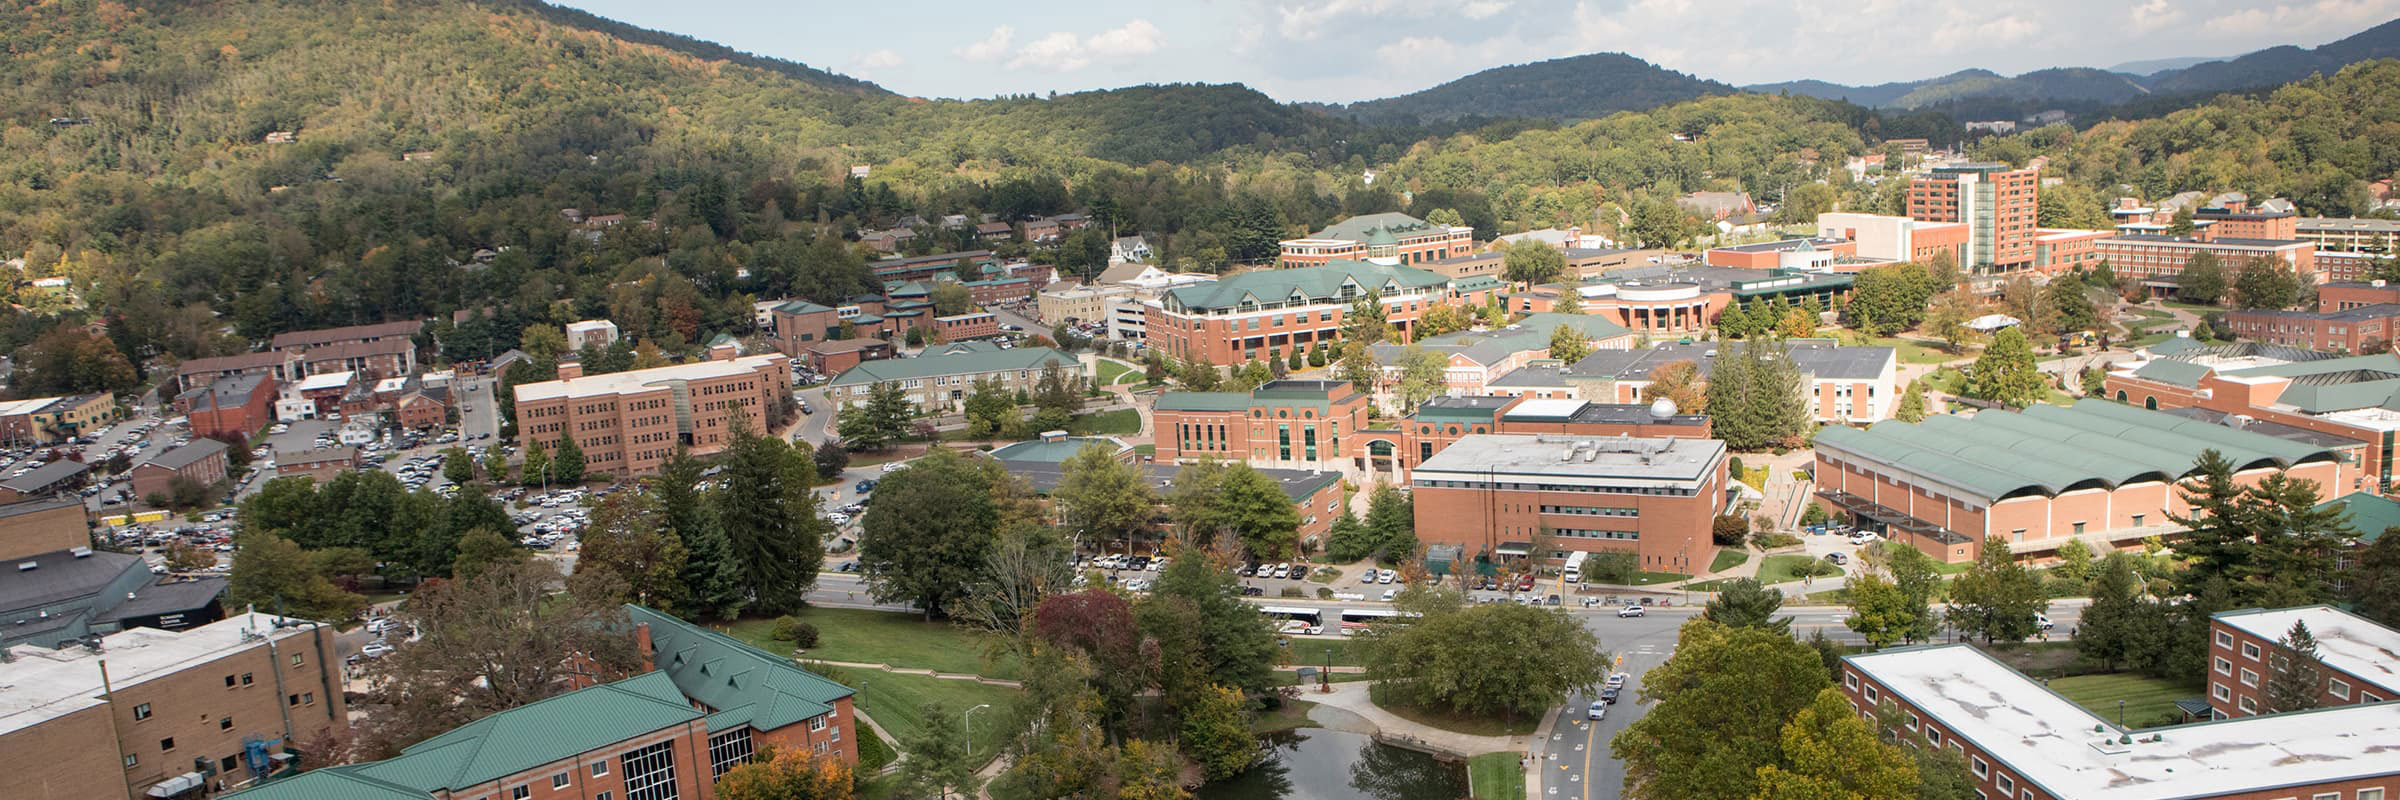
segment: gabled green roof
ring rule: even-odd
[[[847,687],[799,667],[787,658],[776,656],[727,636],[644,607],[629,604],[625,607],[633,623],[648,625],[656,672],[671,679],[674,690],[714,711],[708,718],[713,731],[739,722],[759,730],[774,730],[829,713],[835,702],[854,693]]]
[[[2386,530],[2400,526],[2400,502],[2383,496],[2357,492],[2319,504],[2318,510],[2335,509],[2348,511],[2350,528],[2357,531],[2361,542],[2372,543],[2380,539]]]
[[[997,352],[970,352],[945,355],[867,361],[842,373],[831,382],[833,387],[950,375],[969,375],[1021,369],[1040,369],[1053,362],[1071,369],[1080,364],[1075,356],[1050,348],[1021,347]]]
[[[1169,391],[1161,394],[1154,405],[1155,410],[1172,411],[1239,411],[1248,408],[1250,401],[1250,394],[1242,392],[1213,392]]]
[[[333,797],[342,800],[428,800],[431,792],[375,779],[361,774],[362,768],[370,765],[342,765],[316,769],[235,792],[226,797],[244,800],[326,800]]]
[[[774,311],[793,314],[807,314],[833,311],[834,309],[803,300],[794,300],[775,307]]]
[[[400,757],[356,766],[356,773],[375,780],[433,792],[473,786],[702,718],[665,674],[651,672],[616,682],[574,691],[484,717],[408,747]]]
[[[2226,375],[2245,377],[2258,376],[2299,378],[2305,376],[2361,370],[2374,370],[2386,372],[2400,372],[2400,354],[2385,353],[2308,361],[2298,361],[2227,371]]]
[[[1629,329],[1606,318],[1590,315],[1547,312],[1531,314],[1516,324],[1523,329],[1539,332],[1544,338],[1546,347],[1547,338],[1558,325],[1564,324],[1576,327],[1590,339],[1596,341],[1632,333]]]
[[[2193,387],[2198,385],[2199,380],[2209,374],[2209,368],[2192,362],[2166,359],[2158,359],[2150,362],[2134,372],[2135,377],[2162,383],[2186,387]]]
[[[1358,296],[1381,292],[1390,286],[1404,289],[1446,285],[1450,279],[1438,273],[1414,267],[1384,265],[1358,261],[1334,261],[1322,266],[1252,271],[1222,278],[1217,281],[1175,288],[1165,293],[1170,300],[1190,309],[1236,308],[1247,302],[1266,304],[1289,302],[1297,296],[1307,302],[1339,302],[1344,284],[1354,285]]]

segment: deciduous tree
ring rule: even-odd
[[[1759,790],[1758,768],[1785,763],[1781,723],[1815,701],[1819,692],[1830,687],[1830,677],[1815,651],[1786,634],[1763,628],[1731,628],[1697,617],[1683,625],[1674,654],[1662,665],[1646,673],[1640,684],[1640,701],[1653,706],[1648,714],[1628,725],[1611,740],[1611,751],[1626,764],[1626,795],[1637,800],[1750,797]]]
[[[2033,355],[2024,334],[2015,326],[2001,331],[1973,364],[1962,392],[1964,396],[1998,403],[2014,408],[2025,408],[2045,397],[2046,388],[2040,375],[2036,370]]]
[[[2038,631],[2036,615],[2045,610],[2048,604],[2037,577],[2013,558],[2008,543],[1999,537],[1986,537],[1976,562],[1952,582],[1946,616],[1950,623],[1969,636],[1980,637],[1988,643],[2021,641]]]
[[[929,616],[948,616],[981,574],[1000,530],[1013,519],[1006,512],[1022,487],[993,461],[969,459],[941,448],[882,479],[862,524],[859,562],[878,601],[910,603]]]
[[[1398,607],[1416,615],[1404,621],[1373,626],[1354,638],[1369,678],[1378,681],[1378,693],[1404,704],[1471,715],[1532,715],[1563,702],[1569,693],[1595,685],[1606,676],[1610,663],[1595,634],[1561,610],[1513,604],[1470,604],[1457,591],[1439,586],[1409,588]]]
[[[1115,447],[1098,442],[1086,445],[1063,463],[1059,483],[1050,495],[1064,530],[1105,540],[1121,538],[1141,529],[1154,513],[1158,503],[1157,493],[1134,466],[1118,459]]]
[[[1593,351],[1589,338],[1577,327],[1571,324],[1563,323],[1556,326],[1551,333],[1549,352],[1550,357],[1571,365],[1581,360]]]
[[[1752,800],[1820,800],[1828,797],[1861,800],[1916,800],[1920,782],[1915,760],[1905,750],[1882,739],[1839,689],[1827,687],[1781,727],[1782,761],[1757,768],[1758,788]]]
[[[1540,284],[1555,280],[1564,272],[1566,265],[1563,251],[1546,243],[1530,239],[1525,239],[1512,243],[1506,250],[1503,268],[1506,279],[1512,282],[1524,284]]]

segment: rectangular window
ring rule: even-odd
[[[2233,637],[2229,632],[2221,631],[2217,631],[2215,635],[2216,646],[2229,649],[2233,647]]]
[[[2363,788],[2358,790],[2355,796],[2355,800],[2385,800],[2385,789],[2379,787],[2377,788]]]
[[[662,742],[623,754],[619,759],[624,773],[623,779],[627,800],[679,800],[676,781],[673,742]]]
[[[2224,675],[2232,675],[2232,662],[2228,659],[2221,657],[2214,658],[2215,671],[2219,674]]]
[[[571,773],[567,772],[562,772],[554,775],[551,781],[551,785],[554,790],[564,788],[568,786],[571,780]]]
[[[530,785],[521,785],[511,788],[511,800],[529,800],[531,795]]]
[[[2257,712],[2257,706],[2254,700],[2248,696],[2244,696],[2238,700],[2237,706],[2242,712],[2254,714]]]
[[[1856,673],[1845,673],[1844,680],[1846,687],[1854,691],[1858,689],[1860,685],[1859,679]]]
[[[1867,686],[1864,690],[1865,697],[1871,703],[1878,703],[1880,699],[1878,690],[1873,686]]]
[[[2249,669],[2245,668],[2240,670],[2240,680],[2243,685],[2254,688],[2259,685],[2259,674]]]
[[[711,735],[709,747],[712,777],[720,777],[727,771],[740,764],[750,760],[755,751],[749,727],[741,727],[727,732]]]
[[[1979,756],[1970,758],[1970,764],[1973,774],[1978,778],[1983,778],[1988,776],[1989,772],[1989,767],[1987,762]]]
[[[2338,699],[2348,700],[2350,688],[2346,682],[2335,678],[2328,678],[2327,690],[2330,695]]]
[[[135,768],[138,764],[138,755],[134,754],[128,754],[123,757],[124,767],[128,769]]]
[[[595,762],[590,765],[590,774],[594,777],[605,776],[609,774],[608,762],[604,760]]]
[[[2241,647],[2242,655],[2246,658],[2252,660],[2259,660],[2261,651],[2256,643],[2244,642]]]
[[[2214,698],[2220,701],[2230,700],[2231,696],[2230,688],[2221,683],[2212,683],[2211,693]]]
[[[240,684],[243,686],[248,686],[253,685],[254,682],[252,673],[244,673],[241,675]]]
[[[819,732],[824,730],[827,726],[827,715],[820,715],[809,719],[809,730],[813,732]]]
[[[1998,774],[1995,779],[1995,783],[1997,787],[2004,795],[2013,794],[2015,790],[2015,784],[2014,780],[2005,774]]]
[[[167,737],[160,740],[160,749],[163,751],[172,751],[175,747],[175,741],[173,737]]]
[[[152,710],[151,705],[147,703],[143,703],[134,707],[133,712],[133,718],[137,721],[146,720],[152,716]]]
[[[1942,734],[1938,728],[1927,726],[1924,732],[1929,743],[1937,746],[1942,743]]]

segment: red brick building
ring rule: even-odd
[[[2210,347],[2182,338],[2149,347],[2150,360],[2113,369],[2103,383],[2108,398],[2128,405],[2171,410],[2180,415],[2255,428],[2289,438],[2310,439],[2344,453],[2358,468],[2346,472],[2343,483],[2323,485],[2322,494],[2336,496],[2357,491],[2385,493],[2393,484],[2391,447],[2400,429],[2400,414],[2381,406],[2400,386],[2400,357],[2389,353],[2346,357],[2298,348],[2248,342]]]
[[[1419,540],[1426,545],[1458,545],[1468,557],[1528,557],[1544,561],[1563,559],[1572,551],[1631,553],[1639,557],[1642,570],[1695,573],[1714,555],[1710,523],[1728,507],[1727,453],[1723,442],[1711,439],[1647,438],[1541,435],[1466,435],[1416,466],[1409,479]],[[1532,544],[1546,536],[1552,551],[1531,553]]]
[[[2239,310],[2227,312],[2225,319],[2240,339],[2323,351],[2348,353],[2377,352],[2388,348],[2395,333],[2400,331],[2400,306],[2388,303],[2353,307],[2336,311],[2316,311]]]
[[[1415,265],[1469,255],[1474,251],[1473,228],[1435,224],[1402,213],[1390,212],[1350,217],[1301,239],[1282,241],[1279,265],[1286,268],[1326,265],[1338,261],[1374,261],[1404,265]]]
[[[680,444],[696,455],[712,454],[729,445],[733,417],[743,417],[750,431],[768,431],[768,409],[791,395],[789,359],[781,354],[765,354],[584,377],[572,363],[560,365],[560,379],[514,386],[515,409],[521,438],[551,451],[570,434],[585,454],[589,470],[621,477],[647,475],[657,470]]]
[[[1920,221],[1966,223],[1969,230],[1966,258],[1959,263],[1961,270],[1972,275],[2028,270],[2035,261],[2038,230],[2038,169],[2011,169],[2004,164],[1976,163],[1932,168],[1930,175],[1913,179],[1907,194],[1907,216]]]
[[[320,484],[328,483],[341,473],[355,468],[359,462],[357,447],[336,447],[292,452],[276,452],[275,457],[275,471],[277,477],[305,476]]]
[[[791,357],[798,358],[816,343],[835,339],[839,336],[842,321],[836,309],[805,301],[791,301],[774,307],[771,312],[772,328],[778,350]]]
[[[162,452],[150,459],[133,466],[129,473],[134,497],[171,496],[176,479],[187,479],[206,488],[225,480],[230,468],[227,445],[215,439],[199,438],[188,444]]]
[[[2266,688],[2282,661],[2278,646],[2296,624],[2304,624],[2317,643],[2322,675],[2317,702],[2324,707],[2372,704],[2400,698],[2400,632],[2359,616],[2329,606],[2321,605],[2282,609],[2248,609],[2212,614],[2208,674],[2210,707],[2215,719],[2246,717],[2273,712]]]
[[[1220,365],[1285,356],[1294,349],[1304,350],[1338,341],[1344,316],[1360,297],[1378,296],[1390,324],[1399,330],[1403,341],[1412,339],[1417,319],[1435,305],[1482,304],[1501,284],[1487,276],[1471,279],[1473,286],[1424,269],[1343,260],[1321,266],[1255,271],[1228,276],[1214,282],[1174,288],[1163,293],[1158,306],[1145,305],[1144,331],[1152,346],[1177,359]]]
[[[2191,484],[2197,458],[2212,449],[2233,462],[2235,482],[2250,486],[2275,473],[2313,481],[2330,493],[2347,492],[2359,475],[2352,443],[2291,439],[2089,397],[2071,406],[2038,404],[2021,411],[1986,410],[1971,417],[1939,415],[1914,424],[1888,420],[1866,429],[1826,425],[1814,438],[1816,501],[1840,521],[1879,531],[1945,562],[1972,561],[1986,537],[2000,537],[2020,556],[2040,556],[2073,539],[2102,550],[2136,546],[2148,536],[2172,538],[2182,530],[2169,517],[2192,513],[2181,491]]]
[[[1346,381],[1282,380],[1268,383],[1251,392],[1168,392],[1161,395],[1154,408],[1155,460],[1166,463],[1180,463],[1202,459],[1239,460],[1255,466],[1306,469],[1336,469],[1364,449],[1366,440],[1357,435],[1366,428],[1369,399]]]
[[[15,800],[77,800],[199,796],[193,790],[241,787],[282,766],[273,759],[287,745],[301,745],[349,729],[334,632],[330,626],[264,614],[244,614],[181,631],[135,628],[105,635],[97,648],[16,646],[0,691],[0,750],[13,758],[8,796]],[[266,746],[254,751],[246,744],[255,739]]]
[[[837,375],[852,368],[865,361],[892,358],[893,349],[890,341],[873,338],[856,338],[852,339],[816,342],[804,349],[798,358],[820,375]]]
[[[207,384],[190,390],[177,397],[174,402],[177,411],[186,416],[194,434],[203,437],[232,435],[249,436],[273,421],[277,386],[275,378],[263,373],[236,373],[216,378]]]
[[[1000,334],[998,317],[992,313],[979,311],[955,315],[934,317],[932,321],[934,331],[938,336],[938,341],[951,342],[992,337]]]
[[[1662,414],[1649,404],[1601,404],[1569,399],[1530,399],[1514,396],[1433,397],[1401,424],[1400,468],[1413,469],[1465,436],[1483,434],[1663,437],[1707,439],[1712,437],[1710,418],[1695,414]]]
[[[2318,311],[2336,311],[2372,305],[2400,303],[2400,284],[2389,284],[2383,280],[2363,282],[2330,282],[2318,287]]]
[[[2353,706],[2154,729],[2141,719],[2121,727],[2113,714],[2094,713],[1965,643],[1888,649],[1842,658],[1840,689],[1862,715],[1889,706],[1899,713],[1905,732],[1921,735],[1928,746],[1954,749],[1966,762],[1978,796],[2019,800],[2154,800],[2162,798],[2233,800],[2387,800],[2400,790],[2400,762],[2378,752],[2400,736],[2400,710],[2390,706]]]

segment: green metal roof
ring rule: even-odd
[[[787,658],[776,656],[727,636],[644,607],[629,604],[625,607],[634,624],[648,624],[656,673],[670,678],[675,691],[711,709],[711,730],[741,722],[759,730],[774,730],[829,713],[835,702],[854,693],[848,687],[801,668]]]
[[[1489,275],[1482,275],[1460,278],[1453,281],[1453,288],[1463,292],[1502,288],[1507,284],[1501,278]]]
[[[2197,349],[2206,349],[2207,346],[2191,338],[2178,336],[2170,338],[2164,341],[2148,346],[2147,350],[2154,355],[2163,356],[2173,355]]]
[[[1369,242],[1373,233],[1382,232],[1387,235],[1398,234],[1414,234],[1438,229],[1442,227],[1404,213],[1388,212],[1355,216],[1342,220],[1312,234],[1310,238]]]
[[[1334,261],[1322,266],[1263,270],[1231,275],[1213,282],[1174,288],[1165,293],[1170,300],[1188,309],[1238,308],[1245,302],[1260,304],[1285,303],[1297,298],[1306,302],[1341,302],[1341,288],[1346,284],[1356,287],[1358,296],[1391,290],[1446,285],[1450,279],[1438,273],[1412,267],[1383,265],[1357,261]]]
[[[1161,394],[1154,405],[1155,410],[1174,411],[1240,411],[1249,408],[1250,394],[1239,392],[1209,392],[1169,391]]]
[[[994,459],[1005,461],[1023,461],[1061,464],[1087,447],[1096,444],[1109,448],[1112,455],[1130,448],[1122,442],[1108,437],[1069,437],[1055,441],[1036,440],[1019,442],[992,450],[989,454]]]
[[[1817,445],[1835,452],[1904,469],[1991,501],[2029,492],[2054,494],[2092,483],[2110,487],[2147,480],[2174,480],[2190,473],[2197,458],[2206,450],[2216,449],[2240,469],[2264,463],[2284,467],[2303,461],[2336,458],[2331,450],[2257,433],[2095,399],[2085,399],[2070,407],[2039,404],[2020,412],[1984,411],[1970,417],[1935,416],[1917,424],[1889,420],[1864,430],[1831,425],[1818,432]]]
[[[356,776],[431,793],[482,784],[656,731],[702,719],[666,674],[651,672],[613,683],[573,691],[485,717],[410,746],[397,758],[349,767]]]
[[[832,381],[833,387],[951,375],[966,375],[1024,369],[1040,369],[1053,362],[1073,372],[1080,362],[1072,355],[1051,348],[1021,347],[993,352],[970,352],[942,355],[868,361],[843,372]]]
[[[360,774],[362,767],[370,765],[343,765],[316,769],[235,792],[225,797],[243,800],[326,800],[333,797],[342,800],[428,800],[430,792],[379,780]]]
[[[1630,329],[1602,317],[1583,314],[1552,313],[1531,314],[1515,324],[1523,329],[1539,332],[1547,347],[1547,339],[1559,324],[1573,325],[1594,341],[1630,334]]]
[[[2244,377],[2258,376],[2299,378],[2305,376],[2361,370],[2374,370],[2388,372],[2400,372],[2400,354],[2386,353],[2309,361],[2299,361],[2228,371],[2226,375]]]
[[[1370,246],[1394,246],[1398,244],[1398,239],[1391,231],[1385,228],[1378,227],[1368,230],[1364,243]]]
[[[2383,496],[2357,492],[2319,504],[2318,510],[2337,508],[2348,512],[2350,526],[2359,533],[2359,541],[2366,543],[2376,542],[2388,529],[2400,527],[2400,502]]]
[[[834,309],[803,300],[794,300],[775,307],[775,311],[794,314],[803,314],[833,311]]]
[[[2195,387],[2201,378],[2209,374],[2210,368],[2187,361],[2161,359],[2152,361],[2135,371],[2135,377],[2162,383],[2186,387]]]

